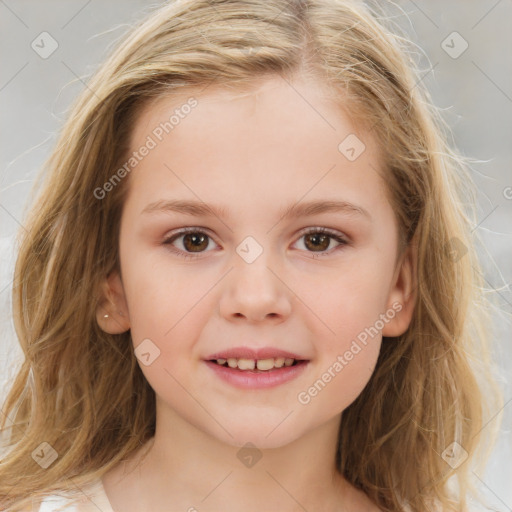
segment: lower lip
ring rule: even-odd
[[[241,370],[228,367],[221,366],[216,363],[209,361],[204,362],[222,379],[234,386],[243,389],[260,389],[273,387],[287,382],[299,376],[305,369],[309,361],[303,361],[293,366],[278,368],[272,370],[264,371]]]

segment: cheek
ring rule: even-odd
[[[185,265],[172,264],[163,251],[153,249],[150,253],[142,251],[138,254],[134,251],[128,256],[123,273],[123,277],[129,307],[132,336],[136,345],[142,338],[151,337],[165,341],[184,323],[197,316],[201,310],[203,300],[214,283],[214,280],[205,279],[204,273],[187,269]]]
[[[145,343],[149,348],[149,352],[155,354],[150,364],[145,366],[143,359],[138,356],[140,367],[147,380],[156,393],[166,401],[177,406],[181,404],[187,407],[191,406],[190,399],[182,386],[189,387],[188,380],[200,363],[196,345],[201,333],[211,314],[213,305],[207,292],[211,285],[207,286],[204,282],[193,283],[190,278],[172,279],[168,277],[156,279],[147,275],[147,278],[135,285],[137,290],[132,302],[134,315],[130,314],[132,340],[136,353]]]
[[[344,411],[362,392],[372,375],[378,358],[380,346],[380,338],[375,338],[372,342],[365,346],[358,342],[358,346],[349,344],[347,351],[341,352],[322,368],[316,379],[307,384],[297,395],[297,401],[311,417],[326,420]]]
[[[347,301],[339,304],[339,309],[333,311],[330,320],[336,332],[317,338],[317,357],[314,374],[297,395],[297,400],[300,404],[308,407],[311,414],[315,417],[323,417],[327,413],[329,417],[340,413],[352,403],[360,394],[372,376],[380,351],[382,340],[380,325],[375,325],[379,320],[379,314],[378,307],[373,310],[368,307],[368,303],[356,296]]]
[[[386,308],[392,269],[383,259],[376,258],[368,251],[367,255],[359,254],[355,257],[342,262],[339,267],[328,274],[312,276],[303,276],[301,280],[295,280],[301,285],[296,285],[297,294],[303,301],[306,307],[310,312],[307,317],[311,323],[310,327],[318,333],[320,328],[325,338],[333,348],[343,349],[346,343],[357,336],[361,331],[374,325]]]
[[[393,315],[386,316],[386,308],[389,285],[390,263],[384,258],[377,258],[369,250],[366,255],[359,254],[356,261],[346,261],[347,265],[332,273],[329,280],[321,280],[321,286],[312,286],[312,282],[303,280],[301,288],[297,293],[302,297],[308,297],[307,304],[315,314],[306,314],[303,318],[308,319],[310,331],[316,333],[315,343],[316,347],[317,367],[314,377],[302,391],[303,395],[297,396],[299,403],[310,406],[318,415],[327,410],[337,414],[347,407],[357,398],[368,382],[374,370],[380,351],[382,338],[381,334],[385,319],[390,320]]]
[[[150,340],[154,350],[158,355],[153,364],[142,369],[151,385],[155,384],[155,390],[160,386],[169,387],[170,376],[165,370],[181,381],[180,376],[185,377],[184,373],[202,354],[198,353],[197,340],[201,338],[201,333],[210,318],[216,306],[212,288],[218,280],[218,276],[206,277],[204,272],[192,271],[181,266],[170,267],[164,260],[145,265],[145,272],[139,272],[135,263],[131,268],[132,272],[126,275],[128,289],[131,331],[132,338],[135,349],[146,340]]]

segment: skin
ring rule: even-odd
[[[348,484],[335,470],[335,452],[341,412],[358,397],[373,373],[383,336],[398,336],[408,328],[413,310],[413,254],[410,249],[398,255],[398,227],[381,175],[379,147],[369,134],[359,129],[327,96],[319,83],[297,79],[291,84],[279,77],[259,81],[250,95],[211,87],[193,94],[199,104],[130,172],[128,196],[123,209],[119,243],[121,275],[113,274],[104,280],[97,322],[106,332],[117,333],[130,329],[134,347],[149,338],[161,353],[149,366],[138,363],[157,396],[156,436],[127,463],[118,465],[104,476],[103,485],[115,511],[171,510],[290,511],[378,510],[365,495]],[[290,382],[265,390],[240,390],[220,380],[202,360],[211,354],[240,344],[254,347],[273,346],[296,353],[311,361],[303,373]],[[396,303],[403,309],[306,405],[298,402],[298,394],[312,386],[363,331]],[[142,145],[151,131],[185,101],[163,98],[144,109],[134,128],[130,144],[134,151]],[[152,202],[169,199],[196,200],[228,209],[231,214],[222,217],[171,212],[141,213]],[[279,211],[298,202],[329,199],[350,202],[368,211],[368,216],[353,211],[331,212],[283,219]],[[184,227],[200,227],[209,237],[192,259],[174,253],[164,240]],[[355,161],[349,161],[337,148],[349,134],[355,134],[367,147]],[[254,262],[248,264],[235,250],[246,237],[251,235],[264,250]],[[330,238],[318,248],[304,230],[323,226],[346,238],[345,246]],[[251,468],[242,464],[236,454],[248,441],[257,447],[262,458]],[[179,236],[171,247],[185,253],[195,246]]]

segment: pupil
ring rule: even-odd
[[[314,235],[309,235],[306,237],[306,241],[310,240],[314,241],[313,242],[313,248],[316,248],[327,249],[329,245],[330,240],[328,236],[321,234],[322,235],[316,234],[312,234]],[[306,243],[308,246],[307,241]]]
[[[207,247],[208,243],[204,244],[207,238],[204,234],[186,234],[184,238],[184,245],[187,249],[192,251],[190,252],[199,252]],[[191,245],[186,242],[191,242]]]

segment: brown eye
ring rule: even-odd
[[[328,255],[348,244],[348,242],[342,235],[337,232],[332,232],[326,228],[319,227],[319,228],[310,229],[301,236],[299,240],[304,247],[303,250],[310,252],[316,253],[319,255]],[[334,241],[335,243],[331,248],[331,242]]]
[[[192,234],[187,234],[183,236],[183,244],[186,250],[192,252],[200,252],[208,247],[208,243],[209,237],[203,233],[190,233]]]
[[[315,251],[319,250],[324,251],[328,249],[331,241],[331,237],[327,235],[316,233],[312,233],[314,234],[309,234],[305,235],[305,246],[309,249]]]
[[[209,248],[210,242],[213,242],[212,238],[204,232],[197,229],[187,229],[176,233],[163,241],[163,245],[167,246],[173,252],[181,256],[188,258],[192,258],[204,252],[209,252],[213,247]]]

